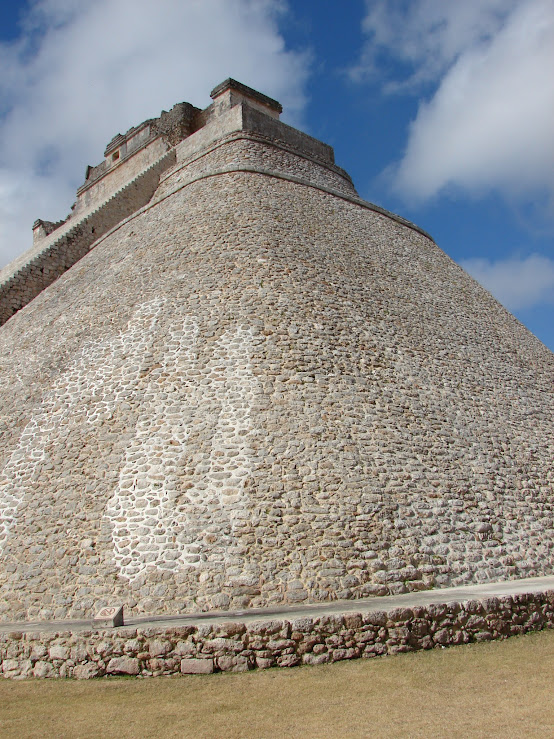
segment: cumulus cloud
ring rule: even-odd
[[[392,0],[388,2],[369,2],[364,26],[368,40],[362,59],[352,73],[357,78],[385,70],[384,59],[395,61],[396,78],[385,78],[385,89],[426,95],[411,126],[404,156],[389,172],[397,191],[413,201],[425,200],[450,187],[460,187],[467,191],[480,193],[494,187],[511,197],[531,197],[542,199],[554,214],[554,87],[551,82],[554,65],[554,0],[466,0],[462,3],[446,3],[441,0],[416,0],[407,7],[404,2]]]
[[[505,260],[492,261],[484,258],[473,258],[462,261],[461,265],[468,272],[510,310],[514,311],[531,308],[545,304],[554,305],[554,260],[538,254],[533,254],[524,258],[512,257]]]
[[[39,217],[54,221],[66,216],[76,188],[83,181],[86,164],[97,164],[110,137],[184,100],[203,108],[210,103],[209,90],[229,75],[282,101],[290,120],[298,119],[305,104],[304,90],[310,67],[310,55],[287,49],[278,27],[288,8],[282,0],[141,0],[35,0],[25,18],[23,35],[14,42],[0,44],[0,197],[0,267],[31,244],[31,223]]]
[[[386,91],[415,91],[423,83],[434,80],[444,73],[463,51],[477,43],[489,40],[500,28],[519,0],[467,0],[457,3],[448,3],[443,0],[385,0],[366,0],[367,11],[361,27],[369,39],[363,49],[360,61],[349,71],[353,79],[362,79],[377,76],[383,79]],[[387,61],[400,61],[406,65],[402,78],[387,76]]]

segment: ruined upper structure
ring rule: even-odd
[[[212,91],[213,103],[203,112],[184,102],[110,141],[100,164],[89,168],[71,214],[64,223],[36,222],[34,247],[0,273],[0,613],[0,619],[88,616],[103,604],[122,603],[135,614],[256,606],[375,595],[553,572],[554,356],[414,225],[359,198],[348,175],[335,165],[332,148],[279,121],[280,104],[230,79]]]
[[[77,198],[70,214],[64,221],[54,222],[38,219],[33,226],[33,247],[0,271],[0,326],[86,254],[98,238],[146,205],[150,200],[159,184],[161,175],[175,165],[178,158],[230,135],[242,132],[271,139],[275,145],[292,148],[325,168],[327,184],[335,186],[341,191],[356,195],[351,179],[344,171],[334,165],[334,156],[332,148],[278,121],[282,108],[280,103],[232,79],[228,79],[211,91],[213,103],[203,111],[187,103],[176,104],[171,110],[132,128],[123,135],[119,133],[107,144],[102,163],[86,168],[85,182],[77,191]],[[192,141],[184,143],[192,135]]]

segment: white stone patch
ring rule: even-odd
[[[131,405],[137,415],[134,439],[128,445],[119,476],[118,486],[106,507],[105,514],[112,526],[113,554],[120,575],[134,580],[149,567],[172,571],[181,567],[197,567],[206,559],[204,537],[216,531],[219,559],[246,515],[245,483],[250,473],[251,408],[258,384],[250,366],[252,330],[233,326],[216,341],[199,347],[199,324],[196,318],[179,314],[179,307],[159,298],[139,306],[125,330],[111,339],[90,342],[54,385],[28,423],[0,476],[0,555],[26,496],[33,495],[44,462],[49,462],[53,442],[58,451],[73,430],[85,423],[94,429],[110,419],[121,404]]]
[[[238,328],[235,332],[229,332],[223,335],[216,348],[216,361],[221,362],[224,375],[224,393],[222,397],[221,409],[213,440],[206,479],[211,489],[215,492],[220,503],[232,507],[231,520],[237,519],[243,509],[244,484],[251,471],[250,455],[248,447],[251,428],[251,404],[257,388],[257,382],[252,374],[250,360],[252,333],[247,329]]]
[[[166,403],[159,398],[160,389],[156,387],[158,374],[153,374],[144,389],[140,416],[136,426],[136,436],[127,451],[125,462],[120,472],[118,488],[106,507],[106,515],[113,524],[114,559],[121,575],[134,580],[150,565],[163,569],[175,569],[178,560],[194,564],[198,559],[195,549],[176,541],[178,482],[178,473],[185,458],[189,429],[179,411],[182,394],[191,395],[192,404],[197,405],[196,392],[188,372],[194,365],[194,352],[198,334],[198,324],[194,319],[188,318],[179,337],[172,332],[161,366],[163,376],[178,378],[179,384]],[[177,401],[172,408],[172,400]]]
[[[36,470],[45,457],[44,449],[45,429],[36,419],[32,419],[21,435],[18,445],[9,458],[6,465],[0,474],[0,554],[1,554],[14,522],[17,511],[25,494],[25,487],[21,483],[23,473],[33,478],[36,476]]]
[[[251,428],[250,411],[257,383],[251,372],[250,357],[252,332],[247,329],[240,328],[226,332],[215,344],[211,358],[204,364],[197,359],[195,349],[198,339],[198,323],[192,318],[187,318],[182,331],[171,333],[160,370],[162,376],[176,379],[175,391],[161,402],[156,387],[156,377],[146,386],[135,438],[129,448],[120,476],[119,485],[105,512],[113,524],[114,557],[121,576],[134,580],[150,567],[169,571],[184,566],[199,567],[203,559],[203,537],[212,523],[223,530],[228,521],[232,532],[245,513],[245,482],[250,473],[249,436]],[[187,441],[199,423],[204,425],[203,431],[188,449]]]
[[[139,368],[123,383],[113,373],[113,368],[128,346],[130,336],[134,338],[134,350],[139,358],[145,350],[163,305],[163,301],[157,300],[140,307],[129,326],[129,330],[120,334],[112,341],[90,342],[45,396],[41,406],[35,412],[21,434],[18,443],[0,474],[0,555],[13,528],[17,513],[27,494],[32,495],[39,488],[40,467],[47,459],[45,448],[55,440],[58,446],[62,445],[71,428],[83,421],[94,425],[108,414],[112,413],[117,404],[128,396],[129,388],[137,384]]]

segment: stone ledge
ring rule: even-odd
[[[0,635],[0,671],[4,678],[67,678],[86,679],[108,675],[152,676],[178,674],[207,674],[220,671],[242,672],[253,669],[327,663],[493,640],[554,627],[554,588],[535,592],[532,580],[520,583],[503,583],[480,587],[447,589],[451,591],[464,591],[467,597],[456,600],[441,596],[441,591],[433,591],[434,602],[428,602],[430,593],[374,599],[370,609],[367,602],[350,602],[348,610],[340,610],[345,604],[287,609],[286,618],[266,611],[266,615],[241,613],[212,615],[204,621],[187,622],[186,617],[177,618],[174,624],[146,622],[115,629],[75,631],[68,624],[55,631],[12,630]],[[541,578],[547,582],[554,578]]]
[[[217,98],[225,92],[229,90],[234,90],[250,98],[279,113],[283,112],[282,105],[274,99],[250,87],[231,78],[228,78],[211,90],[210,97],[213,99]]]

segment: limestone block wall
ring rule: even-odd
[[[161,173],[175,161],[173,149],[143,170],[99,206],[79,218],[76,214],[59,230],[53,231],[50,237],[38,242],[34,247],[0,273],[0,325],[28,303],[85,255],[100,237],[149,201],[157,187]]]
[[[245,169],[250,168],[287,176],[298,177],[316,186],[333,189],[346,195],[358,197],[349,177],[339,168],[331,164],[323,164],[297,152],[284,145],[279,145],[248,132],[236,132],[227,136],[208,147],[185,158],[184,153],[188,153],[188,146],[182,154],[179,145],[176,150],[176,165],[163,176],[154,200],[160,200],[178,188],[200,177],[219,172],[225,169],[241,168]]]
[[[0,326],[86,254],[97,239],[148,202],[157,186],[160,174],[177,160],[181,171],[171,186],[176,187],[224,167],[271,167],[274,171],[304,177],[321,186],[332,187],[349,194],[356,195],[352,182],[346,172],[335,166],[332,148],[272,118],[248,104],[239,104],[215,116],[211,105],[204,113],[183,102],[160,117],[139,127],[137,137],[144,136],[147,143],[112,167],[108,159],[92,171],[99,170],[102,176],[94,176],[77,191],[77,199],[70,217],[44,233],[44,229],[35,232],[35,245],[0,272]],[[240,135],[236,132],[249,130],[250,146],[239,146]],[[190,137],[195,117],[202,128]],[[170,191],[167,186],[158,191],[158,200]],[[238,138],[236,147],[231,145],[230,131]],[[256,136],[265,144],[256,146]],[[160,136],[151,137],[159,128]],[[168,149],[180,143],[177,149]]]
[[[0,634],[0,673],[6,679],[37,678],[60,678],[90,679],[107,675],[128,675],[145,677],[180,674],[208,674],[221,671],[236,672],[275,667],[321,664],[357,658],[366,658],[492,640],[554,627],[554,592],[539,593],[409,608],[335,615],[241,622],[236,620],[211,624],[164,627],[147,626],[104,630],[63,631],[50,633],[16,632]]]
[[[161,200],[179,188],[197,179],[233,169],[253,170],[294,178],[359,200],[351,179],[345,171],[335,165],[332,149],[318,141],[262,114],[244,104],[230,110],[219,119],[208,123],[203,130],[186,139],[168,152],[168,142],[161,136],[93,183],[80,188],[72,216],[40,240],[28,251],[0,272],[0,326],[86,254],[98,238],[149,202],[156,191],[155,201]],[[393,214],[388,215],[418,230],[416,226]],[[367,207],[386,213],[381,209],[368,203]],[[161,174],[162,185],[157,188]],[[268,138],[270,132],[276,139]],[[245,130],[233,130],[243,126]]]
[[[334,166],[334,151],[330,146],[280,121],[264,115],[247,105],[241,105],[242,128],[254,134],[258,134],[281,145],[286,145],[310,159]],[[343,175],[349,178],[346,172],[342,171]]]
[[[1,328],[0,336],[0,430],[4,441],[0,454],[0,612],[5,619],[87,617],[103,604],[122,601],[130,613],[180,612],[331,600],[551,573],[553,569],[554,356],[423,234],[350,199],[284,179],[244,170],[202,178],[156,199],[103,237],[90,252]]]
[[[79,188],[72,217],[77,218],[115,197],[132,182],[136,182],[138,178],[147,170],[156,165],[160,159],[167,153],[170,146],[161,135],[123,161],[118,162],[117,166],[107,172],[100,178]]]

